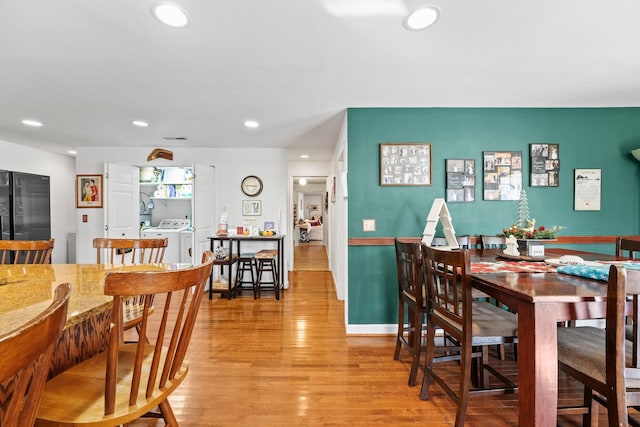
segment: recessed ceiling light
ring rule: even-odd
[[[301,156],[300,154],[300,158],[307,159],[310,157],[310,156],[306,154],[302,154]]]
[[[133,119],[132,124],[139,127],[147,127],[150,125],[147,122],[139,120],[134,120]]]
[[[305,185],[307,184],[307,179],[305,178],[300,178],[299,180],[299,184],[304,186]]]
[[[75,150],[70,150],[69,149],[68,154],[76,155],[77,153],[77,151]]]
[[[25,125],[33,127],[42,127],[43,125],[43,123],[39,121],[31,119],[23,119],[21,122]]]
[[[257,121],[253,120],[246,120],[244,123],[245,127],[250,128],[255,128],[259,127],[259,123]]]
[[[440,11],[437,7],[433,6],[426,6],[420,8],[416,10],[407,17],[404,22],[405,27],[410,30],[416,31],[425,29],[433,25],[438,19],[440,15]]]
[[[153,16],[161,22],[169,26],[176,28],[181,28],[186,27],[189,22],[189,19],[185,12],[176,6],[169,4],[160,4],[152,8],[152,12]]]

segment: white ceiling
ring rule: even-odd
[[[0,139],[61,152],[80,146],[221,147],[287,147],[293,156],[309,151],[314,159],[325,158],[335,143],[346,107],[516,106],[640,106],[640,2],[636,0],[596,1],[591,0],[481,1],[428,0],[441,9],[441,19],[430,30],[407,32],[401,24],[405,11],[419,3],[415,0],[175,0],[189,15],[192,23],[185,30],[165,27],[150,16],[151,0],[0,0]],[[26,117],[45,122],[42,128],[27,128],[19,122]],[[246,129],[242,124],[248,117],[262,123],[259,129]],[[129,123],[136,118],[150,122],[149,128],[135,128]],[[162,137],[186,137],[189,141],[167,142]],[[345,12],[344,6],[362,6],[359,11]],[[377,11],[377,5],[385,6],[388,11]]]

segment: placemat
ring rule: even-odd
[[[556,271],[556,267],[539,262],[517,261],[497,261],[493,262],[471,262],[471,273],[494,273],[498,272],[535,273],[554,272]]]

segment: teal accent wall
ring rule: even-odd
[[[564,235],[621,235],[640,234],[640,164],[630,154],[630,150],[640,147],[640,108],[350,108],[348,112],[348,220],[349,238],[372,237],[421,236],[433,198],[445,197],[445,158],[472,158],[476,160],[476,203],[448,203],[456,235],[495,234],[515,221],[519,201],[482,201],[482,151],[523,151],[523,186],[527,192],[530,215],[538,225],[562,225]],[[393,246],[349,246],[348,307],[348,324],[394,324],[397,316],[397,286]],[[427,142],[432,144],[432,185],[411,187],[379,186],[379,143]],[[559,187],[529,187],[529,147],[530,143],[560,143],[560,168]],[[601,211],[573,211],[573,176],[575,168],[598,168],[602,170]],[[376,218],[376,232],[362,232],[362,218]],[[609,245],[595,245],[586,249],[611,252]]]

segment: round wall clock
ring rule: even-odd
[[[256,176],[250,175],[243,179],[241,184],[241,188],[244,194],[250,197],[254,197],[259,195],[263,189],[263,184],[260,178]]]

